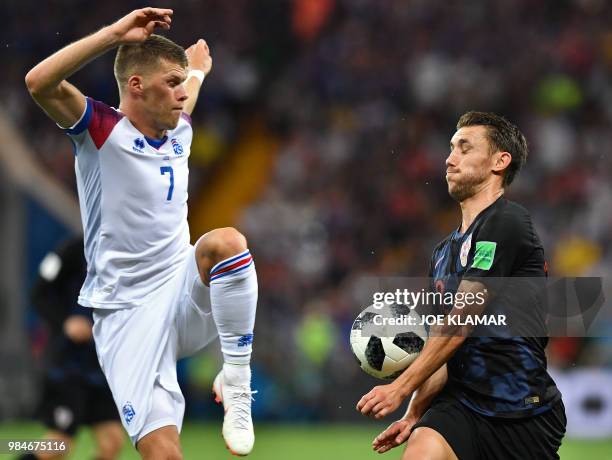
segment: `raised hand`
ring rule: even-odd
[[[169,9],[151,8],[150,7],[133,11],[116,22],[109,26],[116,38],[118,43],[136,43],[144,41],[151,35],[156,27],[168,30],[170,27],[173,10]]]
[[[190,69],[203,71],[206,76],[209,73],[212,67],[212,60],[209,48],[205,40],[199,39],[196,43],[187,48],[186,53]]]

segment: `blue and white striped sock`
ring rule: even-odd
[[[255,266],[250,251],[246,250],[242,253],[231,257],[215,265],[210,272],[210,293],[212,314],[219,333],[224,361],[227,364],[242,365],[249,364],[252,350],[253,334],[258,294],[258,287]]]

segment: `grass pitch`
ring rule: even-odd
[[[256,443],[254,451],[247,459],[252,460],[351,460],[384,459],[399,459],[401,452],[400,448],[381,456],[371,451],[370,442],[386,425],[373,424],[353,425],[285,425],[257,424],[256,429]],[[185,460],[215,460],[236,459],[226,449],[220,433],[222,424],[203,424],[189,423],[184,428],[181,437]],[[565,440],[561,449],[560,455],[562,460],[612,460],[612,439],[601,441],[587,441]],[[13,423],[0,425],[0,440],[37,438],[43,434],[44,429],[41,425],[33,423]],[[94,455],[94,440],[86,429],[78,435],[78,441],[69,458],[76,460],[91,460]],[[126,438],[126,445],[119,460],[138,460],[139,457]],[[15,458],[11,455],[0,454],[0,458]]]

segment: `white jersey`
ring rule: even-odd
[[[143,305],[148,295],[166,282],[189,254],[190,235],[187,220],[188,159],[192,137],[191,121],[188,115],[183,114],[176,128],[159,141],[146,138],[121,112],[88,97],[86,109],[76,126],[65,130],[75,145],[75,166],[88,270],[78,301],[83,306],[109,309]]]

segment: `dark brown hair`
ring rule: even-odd
[[[125,87],[130,76],[139,73],[149,71],[157,66],[162,59],[187,67],[188,63],[187,57],[184,49],[172,41],[160,35],[152,34],[145,41],[138,43],[124,44],[119,47],[115,58],[114,67],[114,72],[120,91]]]
[[[457,123],[457,130],[463,127],[474,126],[485,126],[487,130],[488,138],[491,148],[491,152],[509,152],[512,158],[510,165],[506,169],[503,179],[503,185],[507,186],[512,183],[516,175],[526,162],[528,154],[528,147],[526,139],[519,129],[513,124],[503,117],[493,113],[485,112],[470,111],[462,115]]]

